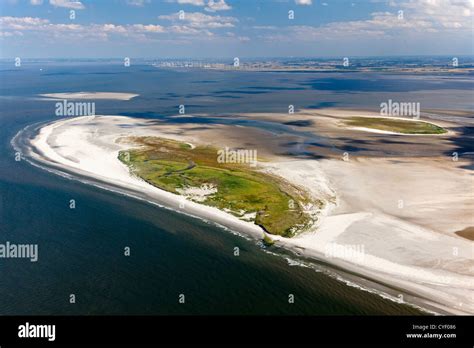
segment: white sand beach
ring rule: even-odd
[[[260,169],[282,177],[295,185],[303,187],[315,197],[326,202],[324,209],[320,212],[319,220],[312,230],[290,239],[272,235],[279,245],[309,257],[314,257],[343,268],[415,294],[419,296],[418,305],[454,314],[474,314],[474,242],[453,233],[474,225],[473,176],[459,164],[447,158],[352,158],[347,161],[332,159],[313,160],[307,159],[290,160],[281,156],[269,162],[259,163]],[[217,209],[186,200],[182,197],[159,189],[130,174],[128,168],[117,159],[118,152],[131,146],[116,140],[129,136],[155,136],[175,139],[195,144],[206,140],[166,131],[147,120],[116,116],[87,116],[60,120],[46,125],[31,142],[32,150],[28,155],[39,161],[60,169],[66,169],[80,175],[111,183],[146,195],[151,201],[219,224],[261,240],[263,232],[260,227]]]

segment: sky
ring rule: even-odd
[[[125,57],[148,58],[215,58],[238,57],[327,57],[429,55],[474,55],[474,0],[213,0],[7,0],[0,0],[0,58],[108,58]]]

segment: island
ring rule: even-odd
[[[192,201],[218,208],[244,220],[253,222],[262,228],[265,232],[286,237],[291,237],[311,226],[313,221],[310,213],[304,210],[305,206],[316,204],[322,208],[323,201],[315,201],[303,190],[277,176],[258,171],[247,163],[232,163],[218,161],[218,154],[219,150],[211,146],[193,146],[189,144],[168,139],[153,137],[134,137],[119,140],[123,143],[129,143],[136,148],[120,151],[118,158],[130,168],[130,172],[156,187],[172,193],[181,195]]]
[[[455,157],[459,123],[465,115],[459,111],[429,110],[433,117],[418,120],[382,117],[376,111],[328,108],[301,110],[297,113],[242,113],[232,118],[241,122],[217,123],[204,127],[198,121],[207,119],[205,115],[185,123],[111,115],[65,117],[19,133],[11,143],[31,162],[66,177],[132,197],[221,226],[225,230],[257,240],[264,249],[282,249],[304,258],[321,261],[366,279],[372,279],[410,294],[404,300],[413,305],[437,313],[474,314],[472,274],[472,214],[474,199],[466,190],[472,183],[468,157]],[[263,127],[244,126],[243,120],[256,122]],[[271,132],[273,127],[286,130],[280,134]],[[239,151],[244,151],[245,157],[238,157]],[[303,135],[309,140],[302,142]]]

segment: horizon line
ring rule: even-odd
[[[126,56],[104,57],[23,57],[21,55],[8,57],[0,57],[0,60],[13,60],[18,57],[22,59],[37,60],[105,60],[103,59],[112,60],[122,60],[125,58],[145,60],[146,59],[161,59],[165,60],[176,59],[205,60],[203,59],[214,60],[225,60],[227,59],[232,60],[236,57],[240,59],[341,59],[346,57],[353,58],[407,58],[414,57],[412,58],[421,57],[474,57],[474,53],[468,54],[454,54],[417,54],[395,55],[339,55],[317,56],[233,56],[211,57],[193,57],[185,56],[163,57],[140,57]]]

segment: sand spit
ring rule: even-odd
[[[62,99],[79,100],[129,100],[138,96],[138,94],[127,93],[109,92],[76,92],[74,93],[58,93],[40,94],[39,96],[55,100],[64,100]]]
[[[302,187],[326,203],[317,223],[312,230],[290,239],[272,236],[277,244],[303,255],[319,259],[345,269],[417,295],[416,304],[426,308],[436,308],[441,313],[474,314],[474,277],[473,242],[454,233],[474,225],[472,214],[474,203],[472,188],[473,176],[457,163],[445,159],[411,158],[372,158],[344,161],[336,159],[318,160],[281,158],[260,164],[260,169],[282,177],[295,185]],[[166,137],[195,144],[205,143],[205,139],[190,138],[180,133],[163,132],[161,126],[147,120],[115,116],[86,116],[53,122],[43,127],[31,141],[31,152],[24,154],[47,165],[139,192],[150,200],[194,216],[215,222],[236,231],[245,233],[255,238],[262,238],[262,230],[257,226],[217,209],[186,200],[181,196],[160,190],[129,174],[128,168],[117,159],[118,152],[131,146],[119,140],[129,136],[151,136]]]

